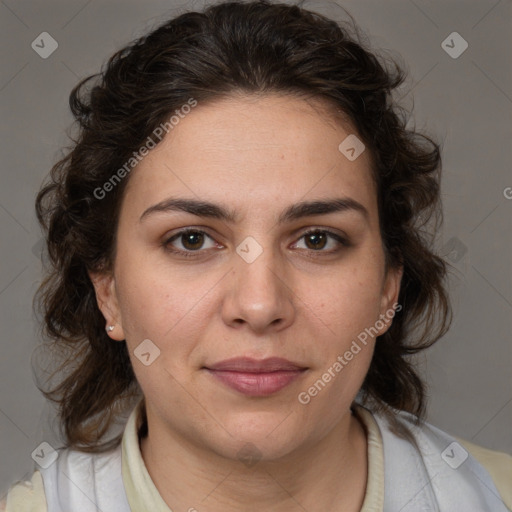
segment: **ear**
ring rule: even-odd
[[[94,287],[98,306],[102,313],[106,321],[106,328],[109,326],[115,326],[112,331],[106,331],[111,338],[117,341],[124,341],[125,337],[121,321],[120,311],[115,284],[115,279],[112,273],[97,273],[89,272],[89,276]]]
[[[380,329],[379,336],[385,333],[391,325],[396,310],[400,310],[403,306],[398,304],[398,301],[403,273],[403,266],[397,267],[389,267],[387,270],[382,290],[381,298],[380,319],[385,325],[383,329]]]

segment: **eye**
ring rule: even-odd
[[[178,253],[187,256],[194,256],[190,253],[195,253],[200,252],[201,249],[208,249],[220,246],[208,234],[203,231],[196,229],[186,229],[175,234],[163,242],[164,247],[171,252]],[[210,245],[205,246],[205,241],[210,240]]]
[[[338,251],[340,245],[348,247],[350,244],[346,239],[336,233],[326,230],[315,229],[304,233],[299,240],[304,240],[304,246],[299,248],[299,243],[295,243],[295,247],[302,249],[311,250],[315,252],[321,252],[332,253]],[[324,250],[327,246],[328,250]]]
[[[223,246],[217,242],[205,232],[199,229],[187,228],[176,233],[162,243],[165,250],[178,255],[186,257],[194,257],[198,256],[207,249],[222,248]],[[293,246],[294,248],[303,249],[313,252],[330,254],[338,252],[341,246],[348,247],[351,245],[347,239],[338,234],[328,230],[316,229],[312,229],[305,233],[300,237],[299,241],[304,240],[303,247],[300,246],[300,242],[296,242]]]

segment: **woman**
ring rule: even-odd
[[[405,128],[406,120],[390,96],[404,78],[398,66],[387,68],[353,36],[332,21],[295,6],[258,1],[223,3],[177,17],[113,56],[102,74],[83,81],[72,93],[70,104],[81,129],[71,152],[53,168],[51,181],[38,194],[36,210],[45,230],[52,267],[39,292],[48,336],[58,354],[68,355],[60,368],[65,378],[45,394],[58,403],[66,445],[55,452],[45,445],[31,481],[11,487],[6,510],[89,511],[345,511],[504,511],[511,507],[511,457],[457,439],[425,422],[425,387],[407,356],[428,348],[447,331],[452,315],[445,287],[446,263],[433,253],[424,228],[439,225],[439,148],[433,141]],[[130,414],[123,433],[112,436],[112,426],[125,412]]]

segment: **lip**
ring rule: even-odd
[[[212,370],[227,371],[251,373],[266,373],[278,371],[287,371],[302,370],[307,368],[283,358],[273,357],[260,360],[247,357],[239,357],[222,361],[206,367],[207,369]]]
[[[307,368],[282,358],[268,358],[263,360],[259,360],[243,357],[245,358],[235,358],[219,362],[205,368],[211,375],[227,386],[245,395],[259,397],[271,395],[285,388],[304,373]]]

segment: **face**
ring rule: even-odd
[[[117,235],[117,254],[112,275],[91,275],[106,323],[116,326],[110,337],[127,343],[135,373],[146,398],[149,430],[159,428],[198,447],[234,459],[245,442],[252,442],[266,459],[273,460],[320,440],[350,416],[350,407],[369,369],[375,338],[390,326],[390,313],[398,297],[401,274],[397,269],[386,272],[377,208],[377,199],[367,150],[351,161],[338,147],[354,130],[322,115],[321,105],[288,96],[273,95],[264,97],[234,97],[195,107],[131,173],[122,204]]]

